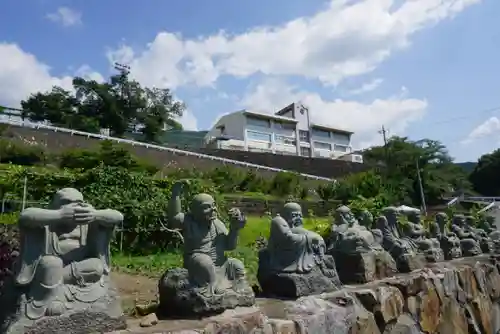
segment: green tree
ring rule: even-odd
[[[500,148],[491,153],[483,155],[479,159],[477,164],[469,177],[475,191],[476,191],[485,196],[500,196]]]
[[[140,131],[143,135],[143,139],[148,142],[157,142],[166,128],[182,129],[181,125],[175,120],[182,115],[185,109],[185,104],[175,100],[168,89],[151,88],[143,87],[136,81],[129,78],[127,73],[111,76],[107,82],[99,82],[78,77],[73,78],[73,92],[57,87],[48,92],[39,92],[30,96],[22,102],[22,117],[36,122],[47,121],[54,125],[90,132],[97,133],[102,129],[109,129],[113,136],[122,137],[131,131]]]
[[[420,192],[420,186],[418,180],[417,166],[419,167],[425,199],[428,204],[437,203],[444,194],[459,191],[463,191],[470,188],[466,173],[459,167],[455,165],[445,146],[438,141],[427,139],[412,141],[405,137],[393,137],[388,140],[387,147],[380,146],[369,149],[365,152],[364,157],[367,162],[377,163],[382,161],[386,161],[384,180],[391,188],[396,191],[400,202],[410,204],[421,205]]]

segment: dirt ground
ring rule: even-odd
[[[148,304],[157,300],[157,288],[158,280],[150,277],[132,275],[118,272],[112,272],[111,276],[118,289],[122,299],[122,303],[125,311],[131,311],[137,303],[143,305]]]

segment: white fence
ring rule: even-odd
[[[89,138],[94,138],[102,140],[110,140],[121,143],[125,143],[136,146],[141,146],[170,152],[175,154],[196,157],[201,159],[205,159],[217,161],[227,164],[251,168],[276,172],[284,172],[295,173],[294,171],[286,170],[234,160],[188,151],[152,144],[145,143],[131,140],[103,135],[101,134],[91,133],[53,126],[26,121],[9,119],[0,119],[0,122],[29,128],[50,130],[56,132],[68,133],[74,135],[83,136]],[[299,173],[302,177],[317,180],[321,180],[334,182],[334,179],[308,174]]]

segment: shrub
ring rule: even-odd
[[[11,141],[5,140],[0,140],[0,163],[8,163],[16,165],[22,165],[26,166],[41,165],[45,164],[47,156],[44,148],[38,145],[23,145],[15,143]]]

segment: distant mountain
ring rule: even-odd
[[[462,168],[465,172],[470,173],[472,172],[477,164],[476,162],[462,162],[460,163],[454,163],[458,166]]]

